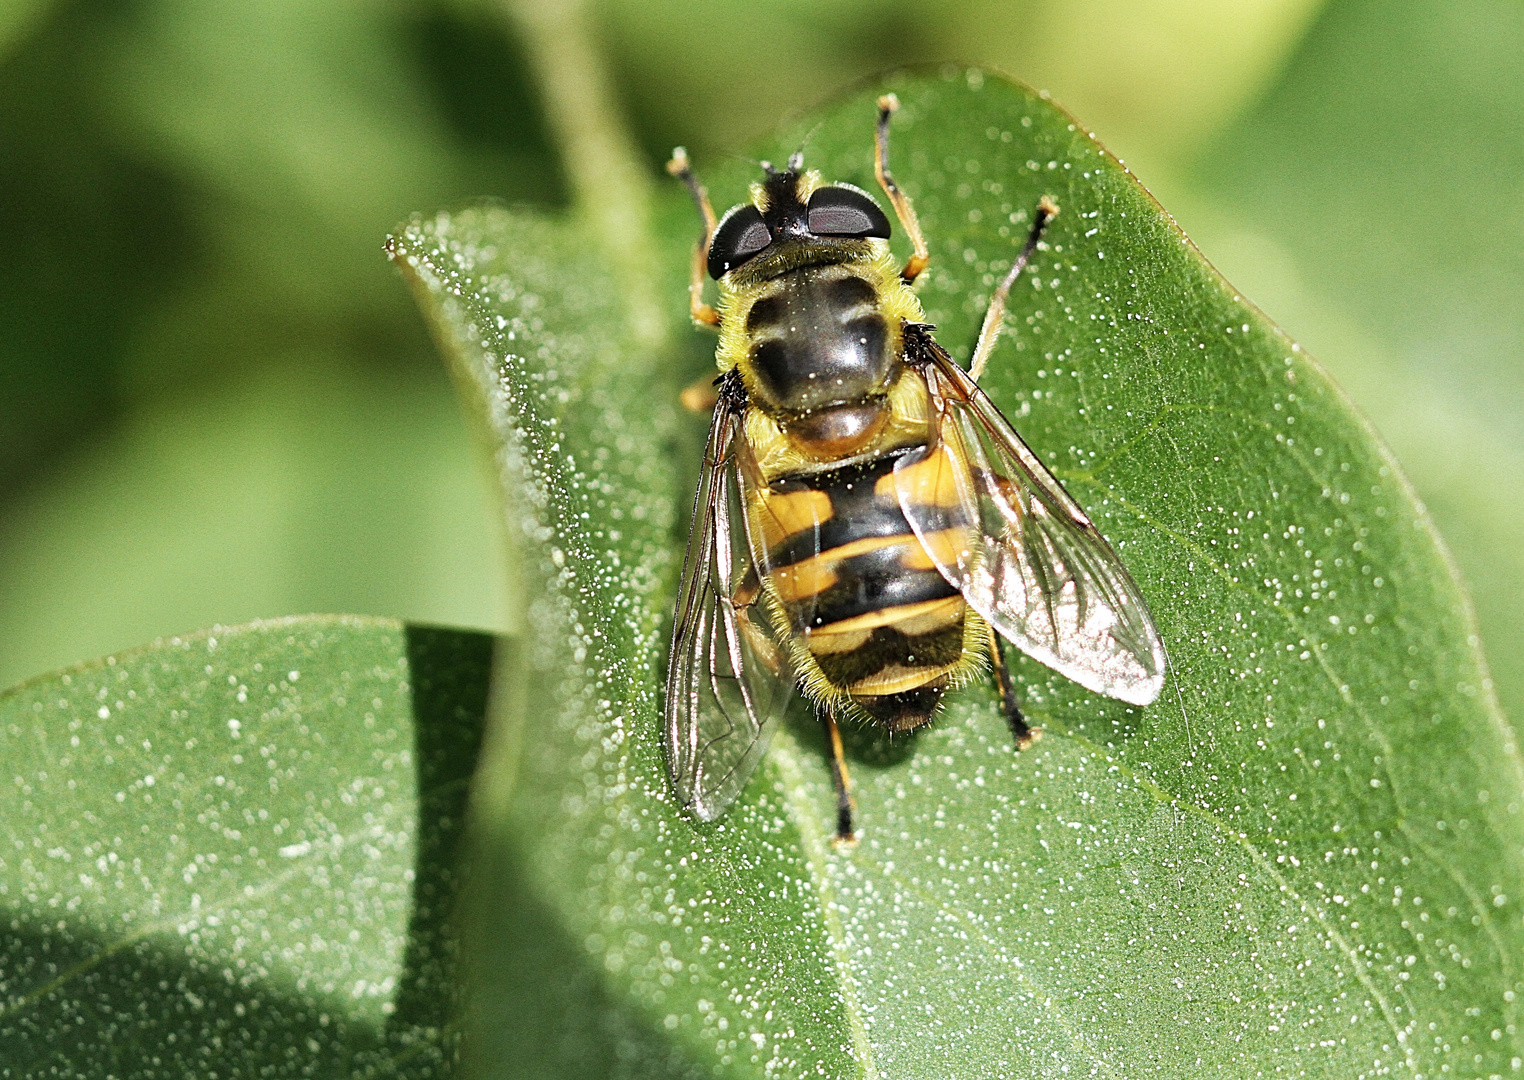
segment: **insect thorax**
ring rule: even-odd
[[[859,453],[876,442],[890,418],[889,397],[903,371],[902,324],[922,318],[917,299],[901,281],[885,241],[867,241],[859,258],[826,262],[804,262],[781,273],[722,282],[722,333],[717,359],[722,370],[739,369],[750,406],[767,414],[803,454],[816,460],[833,460]]]

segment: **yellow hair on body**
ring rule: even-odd
[[[737,368],[752,403],[744,414],[744,439],[758,463],[763,482],[824,467],[840,467],[842,461],[824,462],[806,453],[757,402],[759,397],[750,358],[752,343],[745,326],[754,303],[779,291],[779,277],[808,266],[839,267],[872,283],[879,298],[877,308],[890,330],[890,348],[903,350],[903,325],[924,321],[924,312],[915,294],[900,276],[900,267],[885,238],[863,238],[848,258],[822,262],[819,253],[805,247],[787,248],[749,262],[719,279],[720,334],[715,361],[722,374]],[[795,680],[808,701],[833,708],[839,716],[865,722],[873,721],[845,689],[829,680],[808,647],[806,634],[793,634],[785,607],[769,575],[762,575],[762,604],[776,639],[787,651]],[[883,432],[874,441],[873,458],[898,447],[924,444],[929,434],[930,402],[925,380],[906,366],[888,390],[890,415]],[[961,656],[941,675],[928,670],[932,679],[945,679],[946,690],[958,689],[986,672],[988,624],[974,609],[965,606]],[[798,198],[805,202],[822,181],[813,169],[799,178]],[[765,213],[768,204],[763,184],[752,184],[752,204]]]

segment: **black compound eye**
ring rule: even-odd
[[[890,224],[885,214],[866,193],[846,186],[828,186],[817,189],[810,198],[807,211],[808,230],[816,235],[852,237],[870,237],[889,238]]]
[[[708,252],[708,270],[711,277],[717,280],[727,272],[746,262],[768,247],[772,239],[770,231],[755,206],[743,205],[726,214],[717,228]]]

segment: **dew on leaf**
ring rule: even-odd
[[[669,354],[652,358],[626,340],[620,288],[577,227],[491,209],[416,221],[396,242],[464,377],[482,390],[517,533],[538,576],[516,685],[523,687],[509,822],[537,895],[549,896],[574,968],[651,1020],[652,1037],[712,1070],[765,1043],[782,1074],[857,1075],[867,1057],[878,1076],[963,1075],[1247,1074],[1256,1070],[1347,1076],[1458,1070],[1503,1072],[1524,1045],[1510,998],[1518,930],[1497,914],[1520,872],[1519,823],[1466,792],[1519,790],[1518,763],[1494,712],[1453,688],[1481,680],[1452,581],[1414,506],[1390,490],[1384,458],[1317,369],[1202,263],[1141,191],[1043,101],[985,77],[977,94],[959,73],[895,86],[915,122],[894,135],[937,258],[922,297],[944,343],[966,357],[982,309],[973,300],[1012,245],[997,229],[1045,193],[1064,206],[1030,289],[1019,289],[985,386],[1102,525],[1141,582],[1171,649],[1171,678],[1161,702],[1143,711],[1100,700],[1028,660],[1015,664],[1028,710],[1047,737],[1014,755],[986,687],[959,692],[934,728],[897,741],[855,736],[852,759],[864,836],[853,851],[830,847],[830,787],[817,728],[806,714],[782,724],[765,767],[725,821],[703,829],[675,814],[666,786],[656,719],[676,559],[703,428],[673,410],[677,389],[704,371],[704,345],[674,330]],[[825,173],[871,188],[863,147],[872,100],[859,97],[779,138]],[[693,225],[675,191],[661,208],[661,277],[678,321]],[[705,177],[720,204],[744,191],[747,165],[719,163]],[[1073,250],[1105,209],[1106,244],[1092,260]]]

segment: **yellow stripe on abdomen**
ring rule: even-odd
[[[912,534],[883,537],[865,537],[784,567],[772,571],[768,576],[780,599],[787,603],[797,603],[819,594],[840,580],[839,568],[842,563],[856,556],[893,547],[900,547],[899,562],[910,570],[921,564],[930,569],[924,550]]]
[[[813,642],[818,638],[827,638],[834,635],[851,635],[885,626],[892,626],[909,636],[917,636],[960,624],[966,607],[961,595],[946,598],[887,608],[822,626],[808,632],[807,639],[814,651]]]
[[[962,527],[954,527],[929,533],[919,539],[914,553],[907,555],[904,561],[907,568],[926,571],[941,566],[965,566],[972,556],[970,531]]]
[[[875,485],[875,494],[881,497],[898,499],[901,491],[908,492],[908,501],[914,505],[952,509],[962,506],[962,498],[957,478],[961,467],[945,445],[939,445],[922,460],[911,464],[903,464],[879,478]]]
[[[850,695],[862,697],[890,695],[920,688],[943,678],[959,667],[962,660],[934,667],[895,665],[886,666],[873,675],[844,687]]]
[[[780,493],[764,491],[758,501],[756,516],[764,549],[771,550],[792,536],[810,530],[831,519],[833,512],[831,496],[825,491],[806,489]]]

